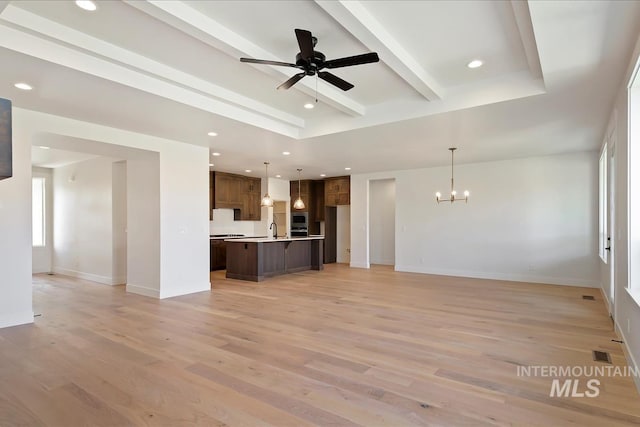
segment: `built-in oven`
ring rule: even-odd
[[[295,212],[291,214],[291,237],[300,237],[308,235],[308,212]]]

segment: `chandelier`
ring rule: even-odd
[[[298,182],[298,197],[295,201],[293,206],[295,210],[300,210],[305,209],[305,205],[301,198],[301,180],[300,176],[302,169],[299,168],[297,169],[299,177]]]
[[[454,151],[458,148],[454,147],[448,148],[451,152],[451,187],[450,196],[447,198],[442,198],[441,192],[436,192],[436,199],[437,203],[448,201],[452,203],[456,201],[463,201],[468,202],[469,195],[469,191],[464,190],[464,198],[456,197],[457,193],[454,187],[453,163],[454,159]]]
[[[268,169],[269,162],[264,162],[265,166],[265,172],[266,188],[266,192],[263,198],[262,197],[261,206],[264,207],[269,207],[273,206],[273,199],[270,197],[268,189],[269,186]]]

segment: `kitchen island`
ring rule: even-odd
[[[310,236],[295,238],[245,238],[224,240],[227,245],[226,274],[227,278],[252,281],[261,281],[265,278],[307,270],[323,270],[323,244],[324,236]]]

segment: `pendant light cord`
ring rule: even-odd
[[[453,193],[454,189],[454,153],[455,149],[451,149],[451,193]]]

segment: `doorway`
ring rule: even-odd
[[[384,179],[369,181],[369,264],[390,265],[395,265],[395,217],[396,195],[396,184],[395,179]]]

